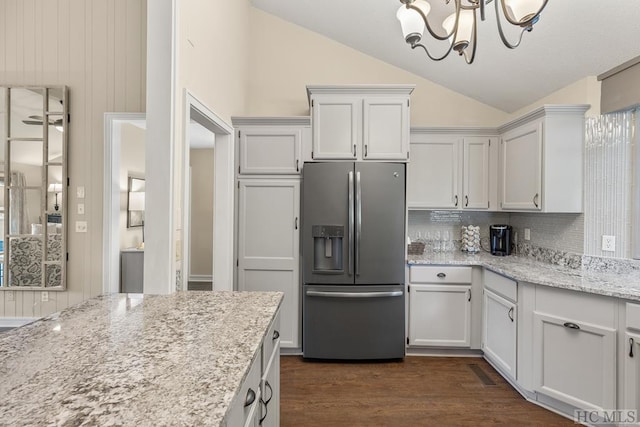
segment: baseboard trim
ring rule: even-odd
[[[0,317],[0,327],[5,328],[10,328],[19,327],[35,321],[41,319],[37,317]]]
[[[482,357],[483,353],[480,349],[460,349],[448,348],[444,349],[436,348],[420,348],[410,347],[406,349],[406,356],[425,356],[448,357]]]
[[[187,281],[194,282],[212,282],[213,280],[213,276],[211,275],[190,275],[189,280]]]

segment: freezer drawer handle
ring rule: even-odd
[[[446,276],[446,274],[441,272],[437,274],[437,277],[440,278],[445,278]]]
[[[565,322],[563,326],[568,328],[578,330],[580,329],[579,325],[576,324],[571,322]]]
[[[305,295],[312,296],[324,297],[343,298],[365,298],[388,297],[397,297],[403,295],[403,291],[370,292],[331,292],[307,290]]]

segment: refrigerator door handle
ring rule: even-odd
[[[305,292],[307,296],[327,297],[338,298],[369,298],[392,297],[398,297],[403,295],[403,291],[400,290],[396,291],[367,292],[341,292],[321,291],[317,291],[309,290]]]
[[[356,258],[355,263],[355,273],[358,277],[360,273],[360,252],[361,230],[362,211],[361,190],[360,171],[356,171],[356,235],[355,254]]]
[[[348,228],[348,274],[350,277],[353,273],[354,256],[353,251],[354,223],[354,178],[353,171],[348,172],[348,186],[349,190],[348,195],[348,213],[349,217]]]

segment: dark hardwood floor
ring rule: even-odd
[[[439,426],[474,426],[493,425],[516,426],[576,426],[572,421],[528,402],[509,385],[487,362],[479,358],[409,357],[403,361],[376,363],[308,362],[297,356],[281,356],[281,426]]]

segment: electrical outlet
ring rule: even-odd
[[[79,203],[77,206],[77,214],[82,215],[85,213],[85,205],[83,203]]]
[[[78,199],[83,199],[85,196],[85,187],[83,186],[78,186],[77,189],[76,194]]]
[[[48,291],[42,291],[41,294],[41,301],[44,302],[48,302],[49,300],[49,296]]]
[[[530,229],[528,228],[524,228],[524,239],[525,241],[529,241],[530,239]]]
[[[9,302],[14,302],[15,300],[15,292],[13,291],[7,291],[6,294],[8,303]]]
[[[75,231],[79,233],[86,233],[87,231],[87,221],[76,221],[75,226]]]
[[[616,252],[615,251],[615,236],[607,235],[603,235],[602,238],[602,251]]]

